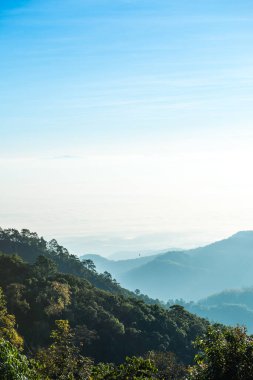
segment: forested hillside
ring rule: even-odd
[[[0,257],[0,285],[6,295],[9,312],[15,314],[21,335],[24,336],[27,347],[32,350],[49,343],[49,335],[56,319],[67,319],[76,332],[77,339],[82,343],[84,353],[91,356],[98,361],[107,361],[120,362],[128,355],[141,355],[151,350],[160,351],[172,351],[185,363],[191,363],[195,352],[191,343],[198,335],[203,333],[207,326],[207,322],[185,311],[181,306],[176,306],[167,311],[157,305],[148,305],[134,296],[130,297],[128,293],[113,281],[109,274],[98,275],[91,262],[81,263],[77,257],[71,255],[54,241],[48,243],[42,238],[26,230],[20,232],[13,230],[1,231],[0,240],[0,248],[4,252]]]
[[[159,379],[164,380],[217,380],[216,374],[223,374],[219,379],[252,380],[252,340],[242,328],[231,329],[219,325],[211,327],[207,321],[192,314],[179,305],[161,307],[148,297],[138,293],[134,294],[123,289],[112,278],[109,273],[98,274],[91,260],[82,263],[54,240],[49,243],[31,231],[1,230],[0,279],[0,378],[8,380],[124,380],[128,379],[143,380]],[[196,365],[192,365],[196,352]],[[142,299],[147,300],[149,304],[145,303]]]
[[[0,255],[0,285],[6,294],[9,311],[16,316],[20,334],[24,337],[29,349],[34,350],[49,343],[49,335],[56,319],[68,319],[76,332],[76,336],[83,345],[85,354],[90,355],[97,360],[120,362],[128,355],[143,354],[151,350],[166,351],[173,351],[184,362],[189,363],[193,360],[194,350],[191,343],[199,334],[204,332],[207,325],[205,321],[192,315],[178,305],[167,311],[156,305],[152,306],[134,298],[128,298],[97,289],[86,280],[70,275],[59,273],[51,260],[42,256],[38,257],[34,265],[25,264],[18,256],[12,256]]]
[[[54,239],[48,242],[42,237],[40,237],[35,233],[25,229],[20,232],[14,229],[0,229],[0,251],[8,254],[12,254],[14,253],[18,255],[27,263],[33,264],[40,255],[51,259],[55,264],[59,272],[71,274],[83,278],[87,279],[90,283],[99,288],[110,291],[110,292],[130,294],[127,290],[122,289],[116,281],[112,279],[111,275],[107,272],[99,275],[94,269],[96,268],[90,260],[85,260],[81,262],[77,256],[69,253],[67,249],[57,243],[58,242]]]

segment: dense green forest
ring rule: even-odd
[[[205,351],[210,352],[203,345],[203,340],[198,341],[198,336],[206,336],[210,343],[210,336],[217,337],[218,333],[247,341],[248,338],[243,330],[232,330],[219,326],[211,331],[207,321],[188,312],[182,306],[174,305],[167,310],[153,302],[147,297],[148,304],[137,294],[132,293],[119,286],[109,273],[98,274],[92,261],[88,260],[82,262],[55,241],[48,242],[27,230],[18,231],[10,229],[0,231],[0,318],[0,371],[1,379],[49,379],[95,379],[182,379],[189,375],[192,379],[215,379],[211,377],[199,377],[203,368],[199,361],[205,363],[204,368],[210,366],[208,357],[198,358],[197,364],[193,367],[194,357],[201,348],[203,356]]]

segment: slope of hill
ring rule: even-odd
[[[4,290],[7,300],[8,310],[16,316],[19,331],[25,339],[26,346],[29,350],[36,351],[38,347],[48,345],[50,332],[54,326],[54,321],[60,319],[68,320],[75,332],[77,340],[85,355],[89,355],[98,361],[119,362],[123,361],[126,355],[141,355],[151,350],[158,351],[173,351],[184,363],[190,363],[193,359],[195,350],[191,343],[197,336],[203,333],[208,325],[206,321],[188,312],[178,305],[167,310],[157,305],[148,305],[136,297],[129,297],[122,293],[122,288],[113,283],[109,275],[102,276],[97,274],[92,266],[86,269],[77,276],[72,274],[72,258],[68,259],[68,253],[59,248],[57,253],[49,250],[47,242],[26,230],[20,232],[13,230],[1,231],[2,241],[1,249],[8,253],[0,255],[0,287]],[[13,249],[29,259],[30,263],[25,263],[19,256],[10,254]],[[88,278],[95,283],[99,277],[100,289],[92,285]],[[104,289],[112,286],[114,293],[101,289],[103,284]],[[64,268],[65,274],[57,271],[57,265]],[[76,257],[76,262],[82,266],[75,266],[79,270],[84,266]],[[44,255],[37,254],[42,250]],[[53,246],[57,247],[55,241]]]
[[[171,298],[183,298],[187,300],[196,300],[221,291],[225,289],[233,288],[248,287],[253,285],[252,273],[253,271],[253,231],[242,231],[228,238],[203,247],[184,251],[167,252],[151,258],[149,257],[146,262],[141,259],[131,260],[122,262],[106,261],[106,267],[124,287],[133,290],[137,288],[154,298],[159,298],[166,301]],[[95,265],[98,259],[94,258]]]
[[[235,326],[239,324],[247,327],[249,333],[253,334],[253,287],[249,288],[227,290],[202,299],[197,302],[190,302],[188,303],[183,300],[177,300],[168,302],[167,307],[171,306],[173,304],[179,304],[186,308],[189,311],[209,320],[210,321],[216,323],[220,323],[232,326]]]
[[[77,256],[69,253],[67,249],[57,243],[58,242],[54,239],[48,242],[43,239],[43,237],[39,237],[37,234],[26,229],[21,230],[20,232],[14,229],[6,229],[4,230],[0,228],[0,252],[3,252],[7,254],[17,254],[25,261],[31,264],[35,263],[37,258],[42,255],[53,260],[60,272],[74,275],[85,279],[98,288],[119,294],[130,294],[130,292],[125,289],[121,288],[119,284],[114,280],[112,278],[109,273],[104,274],[100,274],[95,271],[93,267],[86,263],[81,262]]]

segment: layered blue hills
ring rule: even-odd
[[[99,272],[108,271],[125,287],[132,290],[139,289],[143,293],[147,294],[151,297],[160,299],[164,301],[173,298],[195,301],[201,299],[228,289],[249,287],[253,286],[253,231],[241,231],[226,239],[210,244],[206,246],[188,250],[180,251],[169,251],[165,253],[134,259],[116,261],[112,260],[106,259],[98,255],[86,255],[82,258],[88,258],[93,260]]]

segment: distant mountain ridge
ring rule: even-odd
[[[235,288],[248,287],[253,286],[253,231],[241,231],[226,239],[218,241],[203,247],[181,251],[172,251],[162,254],[135,259],[114,261],[95,256],[89,257],[93,260],[99,271],[109,271],[123,286],[132,290],[137,288],[154,298],[159,298],[165,301],[171,298],[182,298],[188,300],[197,300],[222,291],[226,289]],[[85,254],[84,258],[88,258]]]
[[[93,261],[95,263],[97,271],[100,272],[109,271],[114,277],[114,273],[120,274],[138,267],[145,264],[154,259],[157,255],[140,257],[140,258],[121,260],[111,260],[102,256],[94,254],[89,254],[81,256],[81,259],[89,259]]]
[[[203,299],[202,299],[195,303],[185,303],[181,300],[174,301],[185,307],[189,311],[200,316],[208,319],[212,322],[217,322],[235,326],[239,324],[247,327],[249,333],[253,334],[253,287],[247,288],[226,290]]]

